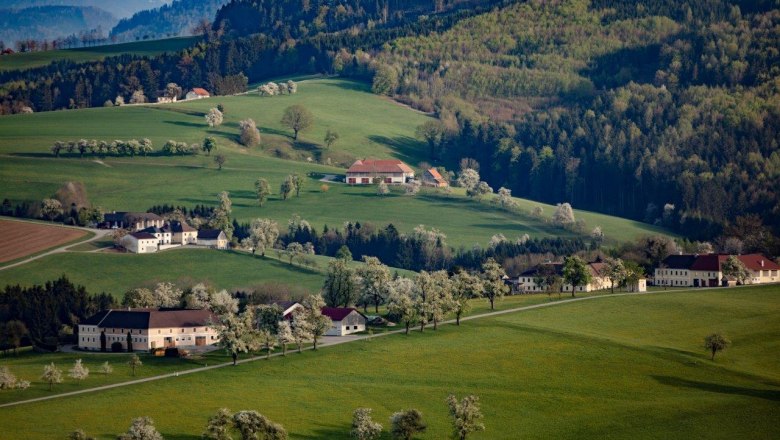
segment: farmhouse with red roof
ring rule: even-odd
[[[387,184],[403,184],[410,180],[414,179],[414,171],[407,165],[403,162],[395,159],[383,160],[364,159],[358,160],[347,170],[346,177],[346,183],[353,185],[365,185],[374,183],[374,179],[379,179]]]
[[[442,188],[449,186],[447,180],[442,177],[438,170],[434,168],[430,168],[423,173],[422,179],[423,185]]]
[[[186,99],[188,100],[208,98],[210,97],[210,95],[208,91],[202,88],[198,88],[196,87],[186,94]]]
[[[729,284],[729,280],[725,277],[722,271],[722,265],[731,256],[726,254],[705,254],[701,255],[672,255],[663,260],[660,267],[655,269],[654,284],[658,286],[683,287],[715,287]],[[745,282],[749,284],[758,284],[780,282],[780,265],[760,254],[735,255],[736,257],[747,269],[750,275]]]
[[[326,336],[342,336],[366,330],[367,317],[353,308],[323,307],[321,311],[323,315],[329,317],[333,323],[331,328],[326,332]]]

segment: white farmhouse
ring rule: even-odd
[[[353,308],[322,307],[321,311],[323,315],[329,317],[333,323],[332,327],[326,332],[326,336],[342,336],[366,330],[366,324],[367,320],[366,316]]]
[[[122,351],[127,350],[129,337],[134,351],[147,351],[157,348],[180,347],[196,347],[213,345],[218,342],[217,332],[208,324],[216,321],[215,316],[207,310],[159,309],[110,309],[96,314],[79,324],[78,345],[80,349],[98,351],[110,351],[115,343],[121,344]]]
[[[154,235],[147,232],[135,232],[125,235],[121,240],[122,246],[128,251],[134,253],[151,253],[159,251],[159,239]]]
[[[374,183],[374,179],[378,179],[387,184],[403,184],[414,178],[414,172],[410,167],[400,160],[378,160],[365,159],[358,160],[346,171],[346,183],[353,185],[365,185]]]
[[[210,96],[209,92],[202,88],[194,88],[186,94],[185,99],[188,100],[198,99],[209,98]]]

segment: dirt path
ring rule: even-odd
[[[231,362],[218,364],[135,380],[59,394],[3,404],[0,407],[1,408],[43,401],[90,393],[116,388],[140,384],[163,379],[173,379],[177,377],[232,366]],[[462,322],[514,313],[564,304],[608,298],[691,291],[689,288],[685,290],[671,290],[636,293],[619,293],[567,299],[554,302],[550,302],[485,313],[461,318]],[[400,329],[372,335],[352,335],[344,337],[326,337],[318,344],[318,348],[323,348],[403,333],[406,329]],[[266,359],[266,356],[257,356],[240,360],[237,364],[242,364]],[[455,323],[455,318],[438,323],[442,325]],[[271,354],[271,358],[281,356],[283,354],[279,352]],[[702,288],[694,291],[708,290],[716,288]],[[314,347],[306,347],[304,351],[312,350]],[[426,328],[432,328],[432,324],[428,324]]]

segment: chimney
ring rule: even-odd
[[[764,259],[760,260],[760,264],[763,269],[764,265],[764,260],[762,260]]]

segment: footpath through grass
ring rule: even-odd
[[[133,417],[151,415],[167,439],[198,439],[209,416],[221,407],[257,410],[288,428],[291,439],[344,439],[348,434],[352,409],[362,406],[374,407],[375,418],[386,425],[391,412],[411,407],[420,409],[429,425],[428,431],[417,438],[440,439],[449,435],[449,418],[444,400],[448,393],[480,395],[488,431],[474,435],[473,439],[582,438],[777,438],[780,392],[777,376],[780,357],[775,349],[780,338],[780,307],[777,302],[778,286],[758,288],[711,290],[605,298],[477,320],[429,331],[353,343],[265,362],[260,361],[162,381],[5,409],[4,434],[12,438],[57,438],[78,427],[105,440],[125,430]],[[733,347],[711,362],[701,346],[702,337],[718,329],[735,341]]]

